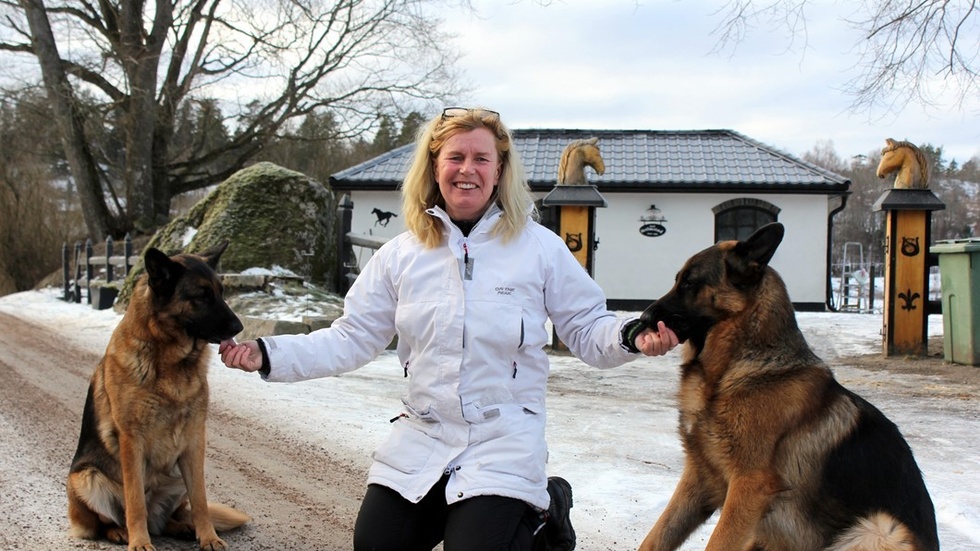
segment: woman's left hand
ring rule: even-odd
[[[658,356],[663,355],[678,345],[678,337],[673,331],[666,327],[663,322],[659,320],[657,330],[645,329],[637,335],[634,344],[638,350],[648,356]]]

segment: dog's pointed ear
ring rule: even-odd
[[[735,248],[736,253],[751,262],[755,262],[762,266],[768,265],[768,264],[782,240],[785,232],[784,226],[781,223],[776,222],[767,224],[758,229],[750,236],[746,240],[738,242]]]
[[[176,287],[176,282],[183,267],[178,263],[170,259],[170,257],[158,249],[150,247],[144,254],[144,265],[148,278],[149,285],[157,297],[168,298],[172,295]]]
[[[223,241],[223,242],[199,254],[212,269],[213,270],[217,270],[219,260],[224,251],[226,250],[229,244],[229,241]]]
[[[742,288],[747,288],[757,285],[761,280],[766,267],[773,256],[784,235],[784,226],[779,223],[770,223],[757,230],[745,240],[737,242],[730,255],[726,259],[729,281],[737,287]]]

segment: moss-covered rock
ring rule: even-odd
[[[186,215],[175,219],[158,231],[147,245],[171,254],[182,252],[201,253],[226,240],[230,243],[221,258],[221,272],[233,273],[252,268],[282,267],[310,281],[332,289],[337,259],[337,212],[335,196],[329,188],[303,174],[283,168],[271,163],[257,163],[234,174],[193,207]],[[141,260],[130,273],[116,307],[127,304],[135,279],[143,272]]]

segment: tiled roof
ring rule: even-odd
[[[551,190],[556,184],[558,163],[564,147],[573,140],[597,137],[606,172],[601,176],[587,168],[588,181],[604,191],[735,191],[752,192],[845,193],[851,184],[848,179],[730,130],[689,130],[683,131],[625,130],[516,129],[513,133],[515,146],[524,162],[530,186],[537,191]],[[406,145],[335,174],[330,179],[331,186],[339,190],[395,190],[400,183],[410,163],[414,145]]]

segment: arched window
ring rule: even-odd
[[[781,208],[762,200],[749,198],[741,198],[723,202],[712,209],[715,215],[715,242],[727,240],[739,240],[747,238],[758,228],[768,223],[776,221]]]

